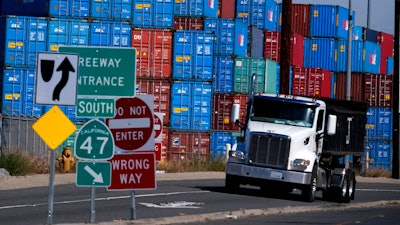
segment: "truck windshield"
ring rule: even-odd
[[[272,122],[270,123],[283,124],[305,127],[311,127],[314,119],[316,105],[310,105],[297,103],[290,101],[275,101],[267,99],[261,98],[254,98],[253,105],[250,118],[253,121]]]

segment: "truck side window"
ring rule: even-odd
[[[324,110],[320,110],[318,114],[317,127],[317,131],[321,131],[319,130],[323,129],[323,122]]]

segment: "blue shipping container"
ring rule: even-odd
[[[386,68],[386,74],[391,75],[395,74],[394,73],[394,58],[392,57],[388,57],[386,63],[387,61],[386,65],[387,63]]]
[[[256,27],[263,29],[271,31],[277,31],[280,18],[279,17],[279,5],[273,0],[265,0],[265,12],[263,20],[264,24],[262,27]],[[261,1],[263,0],[259,0],[257,1]]]
[[[315,68],[322,68],[326,70],[334,71],[336,68],[335,55],[336,43],[335,39],[331,38],[304,38],[304,67]]]
[[[368,139],[392,139],[393,134],[392,130],[393,124],[392,112],[391,108],[381,107],[369,107],[367,112],[367,116],[366,133]]]
[[[217,18],[218,16],[218,0],[192,0],[188,1],[182,0],[175,0],[174,5],[174,10],[173,12],[175,16],[196,17],[202,17]]]
[[[34,117],[38,117],[42,115],[42,106],[34,103],[34,88],[36,73],[35,69],[26,67],[27,68],[8,68],[3,70],[3,77],[1,85],[2,91],[2,114],[12,116]]]
[[[361,40],[359,41],[363,40],[363,27],[359,26],[353,26],[352,29],[352,39],[355,40]]]
[[[204,21],[204,31],[208,31],[213,32],[215,36],[214,41],[214,46],[213,48],[214,56],[229,56],[233,55],[234,51],[234,38],[235,24],[234,20],[221,18],[214,19],[206,18]]]
[[[369,152],[369,159],[371,160],[369,163],[369,168],[380,168],[391,169],[392,167],[392,158],[393,160],[392,153],[392,141],[390,140],[369,140],[369,141],[365,143],[365,152]],[[363,156],[362,162],[365,164],[365,153]]]
[[[137,0],[133,2],[132,12],[133,14],[133,24],[135,27],[148,28],[173,28],[173,0]]]
[[[99,21],[90,22],[90,41],[89,45],[92,46],[118,47],[131,47],[131,26],[129,23],[123,22]]]
[[[0,35],[0,66],[5,67],[7,66],[12,67],[19,67],[36,66],[37,52],[42,52],[47,50],[47,32],[48,24],[46,18],[15,16],[0,17],[0,24],[4,29]]]
[[[340,6],[328,5],[311,5],[310,26],[310,35],[313,37],[330,37],[335,38],[348,39],[348,28],[349,28],[348,24],[349,10],[346,8]],[[354,11],[353,13],[353,20],[354,18]]]
[[[62,45],[71,46],[89,46],[89,24],[86,20],[66,19],[50,19],[48,26],[48,34],[47,38],[48,50],[58,52],[58,46]]]
[[[224,56],[217,56],[215,57],[214,58],[214,72],[215,76],[213,77],[213,81],[212,83],[214,92],[219,93],[228,93],[232,92],[234,67],[234,61],[232,58]]]
[[[3,0],[0,7],[1,11],[0,14],[3,15],[36,16],[34,17],[46,17],[69,18],[88,18],[90,11],[90,0],[32,0],[26,1]]]
[[[379,74],[380,71],[381,47],[379,44],[369,41],[364,41],[363,58],[362,57],[363,63],[363,72],[377,74]]]
[[[347,71],[347,57],[348,51],[347,53],[348,40],[336,40],[336,55],[335,59],[336,63],[336,70],[334,71],[341,72]],[[351,67],[352,72],[363,72],[363,63],[362,59],[363,51],[363,41],[361,40],[353,40],[352,43],[352,56],[351,54],[352,60],[351,59],[352,65],[352,69]]]
[[[90,13],[92,18],[100,20],[117,21],[130,21],[132,16],[132,0],[91,0],[91,11]]]
[[[225,159],[227,156],[227,149],[228,151],[227,145],[230,145],[231,150],[237,147],[237,137],[238,137],[240,133],[235,132],[223,131],[212,131],[210,137],[210,150],[211,158],[214,159]]]
[[[235,30],[234,49],[234,55],[242,57],[247,57],[248,55],[247,51],[248,43],[248,39],[249,31],[248,26],[244,23],[237,21],[235,21]]]
[[[209,130],[211,126],[212,88],[211,84],[203,82],[191,81],[183,81],[181,82],[176,82],[172,83],[171,90],[171,113],[170,118],[171,124],[171,128],[182,131],[200,131],[204,132]]]
[[[174,32],[173,59],[173,72],[172,76],[173,78],[185,80],[186,79],[201,81],[211,81],[213,73],[213,46],[214,36],[211,32],[201,31],[184,30]]]
[[[242,1],[236,1],[236,10],[235,17],[238,21],[258,28],[272,31],[276,31],[278,28],[279,15],[278,8],[278,4],[273,0],[244,0]]]

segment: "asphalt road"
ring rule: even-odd
[[[348,204],[341,204],[323,201],[320,197],[313,203],[302,202],[299,194],[294,193],[284,198],[265,195],[253,187],[245,186],[237,194],[229,194],[224,192],[224,177],[222,173],[210,174],[174,174],[159,176],[157,180],[157,190],[143,190],[134,192],[135,198],[131,197],[132,191],[108,191],[103,188],[96,188],[95,195],[95,224],[176,224],[184,222],[203,222],[222,221],[228,218],[245,218],[249,216],[266,215],[275,215],[284,213],[337,211],[351,209],[374,208],[390,204],[400,206],[400,185],[399,181],[390,182],[386,179],[359,179],[356,195],[356,200]],[[38,184],[34,187],[19,189],[0,189],[0,224],[10,225],[19,224],[45,224],[48,218],[48,186]],[[53,224],[84,224],[89,223],[92,215],[91,208],[91,188],[76,187],[75,183],[55,185],[55,191],[53,219]],[[132,211],[132,198],[136,202]],[[131,220],[133,211],[135,215],[135,220]]]

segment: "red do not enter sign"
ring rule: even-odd
[[[154,127],[153,100],[153,95],[138,95],[137,97],[131,98],[121,98],[116,101],[116,116],[112,119],[107,119],[106,123],[110,130],[114,138],[115,146],[120,149],[129,151],[132,150],[154,150],[154,135],[153,131]]]

